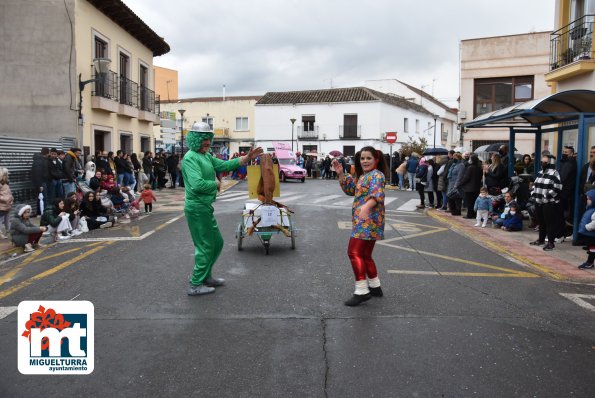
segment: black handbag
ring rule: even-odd
[[[462,197],[461,192],[458,190],[460,189],[454,189],[447,193],[447,198],[450,200],[454,200],[461,199]]]

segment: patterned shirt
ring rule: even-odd
[[[382,240],[384,236],[385,210],[384,205],[385,191],[384,193],[385,178],[384,174],[376,169],[375,169],[359,177],[357,181],[349,174],[345,174],[343,178],[339,181],[342,189],[347,195],[354,196],[352,208],[352,232],[351,237],[366,240]],[[368,219],[360,219],[359,214],[363,205],[370,199],[376,200],[376,205],[372,208]]]

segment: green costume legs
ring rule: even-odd
[[[210,277],[212,268],[221,253],[223,246],[223,239],[220,232],[211,205],[209,209],[192,210],[186,209],[185,213],[195,249],[195,264],[191,280],[192,285],[199,285],[203,283],[205,279]]]

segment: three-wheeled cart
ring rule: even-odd
[[[238,250],[241,251],[243,247],[243,239],[249,235],[249,230],[253,229],[252,236],[256,236],[261,242],[267,255],[269,254],[270,242],[273,235],[282,234],[284,237],[286,232],[291,241],[291,249],[295,249],[295,237],[296,231],[291,219],[291,213],[285,208],[279,208],[275,206],[269,206],[258,203],[251,203],[249,202],[245,204],[240,223],[238,225],[236,231]],[[285,229],[285,234],[281,229]]]

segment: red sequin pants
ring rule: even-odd
[[[375,263],[372,257],[372,253],[376,240],[366,240],[355,238],[350,238],[348,249],[348,255],[350,259],[355,277],[356,281],[369,279],[377,278],[377,271]]]

